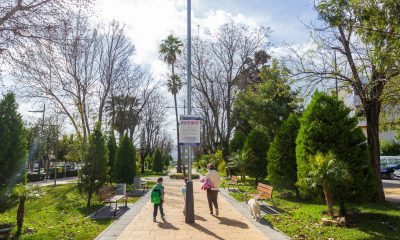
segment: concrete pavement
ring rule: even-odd
[[[119,235],[117,239],[121,240],[134,239],[144,239],[148,240],[157,239],[169,240],[190,239],[220,239],[239,240],[248,239],[260,240],[265,239],[287,239],[286,236],[278,234],[271,238],[258,228],[245,216],[238,210],[221,194],[218,197],[220,212],[219,216],[210,215],[207,202],[206,193],[200,189],[201,183],[195,180],[194,182],[195,214],[196,220],[195,224],[186,224],[184,220],[183,209],[183,198],[181,193],[181,189],[184,184],[184,180],[170,180],[166,176],[164,183],[166,187],[166,201],[164,207],[166,218],[162,221],[159,215],[155,224],[152,219],[153,204],[148,200],[141,210],[136,216]],[[274,230],[276,233],[280,233]]]

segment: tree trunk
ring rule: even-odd
[[[328,213],[331,218],[335,217],[334,216],[333,203],[332,197],[328,188],[327,184],[324,181],[323,186],[323,190],[325,198],[326,203],[328,207]]]
[[[23,224],[24,218],[25,206],[26,196],[20,196],[19,199],[19,204],[17,212],[17,232],[17,236],[21,235],[22,231]]]
[[[174,103],[176,119],[176,123],[177,139],[177,148],[178,154],[177,152],[178,158],[178,162],[177,171],[178,173],[182,173],[182,166],[181,151],[181,147],[179,143],[180,136],[179,129],[178,111],[177,108],[177,101],[176,94],[174,94]]]
[[[342,216],[342,217],[347,215],[347,213],[344,200],[342,199],[340,199],[340,216]]]
[[[370,151],[373,170],[376,187],[376,200],[380,202],[385,202],[385,196],[383,188],[381,176],[380,159],[380,152],[379,129],[379,123],[380,107],[380,103],[378,99],[374,99],[366,104],[365,104],[364,108],[366,116],[367,126],[367,135],[368,143]]]
[[[89,183],[88,196],[87,207],[90,207],[91,205],[91,201],[93,189],[92,190],[93,186],[91,182]]]

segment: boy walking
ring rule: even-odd
[[[157,183],[152,189],[151,196],[151,201],[154,205],[153,218],[153,222],[156,222],[157,212],[158,214],[158,207],[160,210],[161,218],[164,218],[165,216],[163,209],[164,193],[165,195],[163,183],[163,178],[159,177],[161,178],[158,178]]]

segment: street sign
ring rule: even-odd
[[[201,119],[202,120],[200,116],[192,115],[181,115],[180,117],[180,121],[179,125],[180,135],[179,144],[183,146],[199,146],[200,144]]]

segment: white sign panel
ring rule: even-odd
[[[180,134],[179,144],[181,145],[188,146],[196,146],[200,145],[201,118],[200,116],[190,115],[181,115],[180,118],[180,122],[179,126]]]

